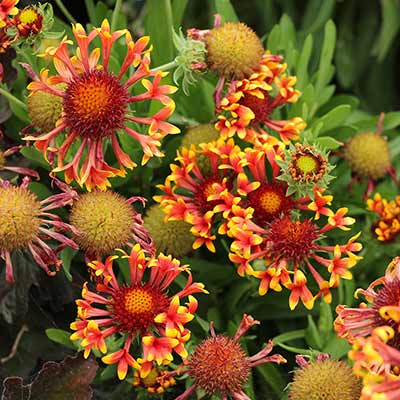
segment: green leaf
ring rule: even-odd
[[[305,335],[305,339],[308,345],[313,348],[316,349],[320,350],[323,346],[323,342],[321,336],[313,319],[309,314],[308,317],[308,325],[306,329]]]
[[[281,394],[285,387],[286,383],[282,376],[282,374],[277,366],[271,363],[266,363],[268,364],[263,364],[257,367],[256,366],[256,371],[264,378],[277,395]]]
[[[329,150],[334,150],[340,148],[343,144],[342,142],[338,141],[332,137],[326,136],[322,136],[324,137],[319,137],[315,139],[315,144],[319,145],[320,146],[326,150],[331,151]]]
[[[332,335],[331,338],[323,349],[323,352],[328,353],[330,354],[333,359],[338,359],[344,356],[351,348],[351,347],[345,339],[339,339],[336,335]]]
[[[313,39],[311,35],[308,35],[303,45],[297,65],[296,69],[297,83],[297,88],[301,91],[307,85],[309,81],[308,74],[308,66],[312,51],[313,43]]]
[[[239,20],[236,14],[235,10],[230,1],[231,0],[215,0],[215,8],[217,13],[221,15],[222,19],[222,22],[238,22]]]
[[[45,160],[43,157],[42,153],[34,147],[33,146],[29,147],[24,146],[21,150],[20,153],[37,165],[39,164],[40,165],[49,171],[51,170],[50,166]]]
[[[324,342],[326,342],[329,336],[332,332],[333,320],[331,306],[323,301],[321,301],[320,306],[320,314],[318,322],[318,329],[320,333],[321,337]]]
[[[322,127],[319,133],[322,133],[337,127],[341,125],[347,119],[351,112],[351,106],[346,104],[338,106],[326,114],[322,117],[314,121],[313,126],[322,123]]]
[[[332,16],[335,3],[335,0],[325,0],[322,2],[319,0],[313,0],[308,2],[307,12],[305,18],[303,18],[303,24],[304,35],[314,32],[322,28],[328,19]]]
[[[273,54],[279,52],[277,51],[281,48],[280,47],[281,29],[279,25],[275,25],[273,29],[271,30],[269,34],[267,43],[267,47]]]
[[[299,329],[301,330],[296,330],[281,334],[273,338],[273,342],[275,343],[279,342],[281,343],[296,339],[303,338],[304,338],[306,331],[305,329]]]
[[[378,38],[374,46],[373,50],[373,54],[377,55],[379,62],[383,61],[386,55],[389,50],[392,43],[400,29],[400,2],[397,0],[381,0],[382,20],[381,30]]]
[[[317,93],[330,81],[332,72],[331,71],[332,66],[330,64],[332,60],[334,52],[336,39],[336,28],[334,22],[330,19],[325,26],[324,35],[324,39],[321,53],[320,58],[316,84],[316,91]]]
[[[76,347],[70,339],[71,333],[72,332],[65,331],[61,329],[49,328],[50,329],[46,329],[45,333],[49,339],[55,342],[63,345],[76,351]]]
[[[72,261],[74,257],[77,253],[78,251],[73,249],[69,247],[67,247],[60,252],[60,258],[62,262],[62,267],[65,274],[67,278],[71,283],[72,281],[72,276],[70,272],[71,264]]]
[[[174,49],[172,37],[173,21],[171,4],[170,0],[147,0],[145,5],[146,9],[146,14],[144,26],[145,26],[145,33],[150,36],[154,49],[152,53],[152,58],[153,66],[158,66],[173,61],[174,57]]]

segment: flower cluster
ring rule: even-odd
[[[163,155],[159,149],[161,139],[169,133],[178,133],[179,129],[165,121],[174,111],[175,103],[168,95],[175,92],[176,88],[169,85],[160,85],[161,79],[166,74],[160,71],[154,72],[150,71],[150,49],[146,49],[149,41],[149,37],[143,37],[134,42],[129,32],[125,29],[111,32],[108,21],[104,20],[100,28],[93,28],[88,34],[80,24],[74,25],[72,30],[77,44],[75,55],[71,56],[66,46],[74,43],[65,36],[57,47],[49,47],[44,54],[52,57],[57,74],[49,77],[49,70],[43,69],[38,76],[30,70],[33,80],[28,86],[31,93],[44,92],[60,97],[62,101],[63,112],[54,129],[25,137],[25,139],[34,141],[37,148],[49,159],[48,153],[57,158],[57,165],[52,172],[63,172],[67,183],[75,181],[91,190],[96,187],[104,190],[110,185],[109,178],[126,174],[125,168],[134,168],[136,164],[127,153],[122,150],[118,137],[119,131],[123,131],[140,144],[144,152],[142,164],[146,163],[150,157]],[[125,40],[127,51],[124,61],[116,72],[110,66],[111,48],[122,36]],[[129,107],[144,101],[159,101],[163,107],[151,116],[141,116]],[[110,141],[118,165],[116,168],[108,164],[104,157],[104,146]],[[148,127],[148,135],[141,133],[131,127],[132,123]],[[100,38],[101,48],[89,49],[95,38]],[[138,94],[130,94],[133,86],[137,89]],[[130,66],[137,67],[132,74]],[[64,84],[60,89],[59,84]]]
[[[76,332],[71,336],[71,340],[81,340],[80,344],[84,349],[84,354],[87,358],[92,350],[99,350],[105,355],[102,359],[105,364],[117,364],[118,377],[124,380],[129,367],[139,370],[142,377],[146,377],[152,370],[154,361],[159,365],[169,364],[173,359],[173,352],[178,354],[184,359],[188,356],[184,345],[190,339],[190,331],[184,326],[194,318],[198,303],[192,294],[197,293],[207,293],[201,283],[193,283],[189,268],[170,256],[160,254],[157,258],[147,257],[140,245],[136,243],[129,254],[122,251],[121,257],[114,255],[107,258],[104,263],[97,261],[90,263],[88,267],[93,268],[97,283],[92,291],[88,282],[83,285],[82,298],[76,301],[78,308],[78,319],[70,325]],[[115,273],[113,264],[115,260],[129,262],[129,279],[120,284]],[[176,278],[185,273],[188,277],[185,287],[176,293],[168,290]],[[118,350],[110,352],[106,344],[107,339],[116,335],[124,339],[113,343],[120,343]],[[181,300],[187,296],[188,302],[181,306]]]
[[[388,201],[387,199],[382,198],[381,193],[376,193],[373,198],[367,200],[367,206],[368,210],[372,211],[379,215],[379,217],[373,224],[373,230],[379,241],[386,242],[394,240],[400,231],[400,196],[398,196],[393,200]]]
[[[349,358],[354,361],[353,369],[356,375],[362,377],[363,381],[363,387],[360,400],[394,400],[400,398],[400,352],[397,345],[393,345],[393,339],[395,335],[395,330],[389,326],[382,326],[373,330],[370,336],[363,338],[357,338],[354,343],[352,349],[349,353]]]

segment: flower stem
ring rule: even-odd
[[[159,71],[166,71],[174,68],[179,65],[175,60],[170,62],[154,68],[150,70],[152,71],[150,72]]]
[[[68,20],[71,23],[76,23],[76,21],[75,19],[70,13],[64,5],[62,1],[63,0],[55,0],[55,2],[60,10]]]
[[[95,26],[97,26],[98,23],[96,13],[94,4],[93,0],[85,0],[86,9],[91,23]]]
[[[116,1],[112,17],[111,26],[111,31],[113,32],[115,29],[118,22],[119,13],[121,8],[122,2],[122,0],[116,0]]]
[[[14,103],[18,106],[24,109],[24,111],[27,111],[27,105],[12,94],[6,90],[4,88],[0,87],[0,94],[7,98],[9,101]]]

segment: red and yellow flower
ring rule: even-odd
[[[322,296],[327,303],[331,302],[331,289],[339,285],[340,278],[351,279],[352,275],[350,270],[360,258],[354,254],[362,249],[361,244],[356,242],[359,234],[353,237],[345,244],[328,245],[320,243],[325,239],[326,233],[334,229],[349,230],[348,226],[355,222],[354,218],[346,217],[347,209],[343,207],[335,212],[325,206],[331,202],[331,196],[324,196],[320,190],[315,189],[317,200],[312,201],[308,206],[297,203],[297,208],[303,212],[307,209],[314,211],[314,220],[306,217],[302,217],[300,213],[292,213],[294,206],[276,215],[268,223],[260,224],[259,213],[260,205],[256,208],[251,207],[243,208],[236,206],[232,207],[232,216],[227,220],[227,234],[234,239],[230,249],[230,260],[238,265],[238,273],[242,276],[246,274],[260,279],[259,294],[264,295],[270,289],[281,292],[282,286],[291,291],[289,299],[290,308],[294,309],[300,300],[309,310],[313,307],[315,299]],[[319,285],[319,292],[313,295],[307,284],[306,270]],[[325,225],[319,226],[316,222],[321,214],[327,217]],[[320,268],[328,272],[330,278],[324,279]],[[289,201],[287,197],[280,200]],[[292,205],[296,204],[292,199]]]
[[[394,330],[394,335],[389,344],[399,347],[400,343],[400,258],[396,256],[387,267],[385,275],[372,282],[366,290],[358,289],[355,294],[357,296],[362,295],[366,301],[361,303],[358,308],[349,308],[344,305],[339,305],[336,310],[338,316],[335,321],[334,327],[339,337],[346,338],[351,344],[357,338],[370,336],[375,328],[386,325],[391,326]]]
[[[373,230],[376,235],[378,240],[385,242],[394,240],[396,236],[400,233],[400,196],[398,196],[393,200],[388,201],[387,199],[382,198],[381,194],[376,193],[373,198],[367,200],[367,206],[368,210],[373,211],[379,215],[379,217],[373,224]]]
[[[127,134],[141,145],[144,152],[142,164],[146,163],[150,157],[163,155],[159,149],[161,139],[168,134],[178,133],[179,129],[165,121],[172,113],[175,107],[174,102],[168,95],[176,91],[175,87],[161,84],[161,79],[166,73],[149,70],[151,49],[146,49],[149,38],[143,37],[134,42],[129,32],[125,29],[111,32],[108,21],[104,20],[100,28],[95,28],[87,34],[81,24],[74,25],[72,30],[77,43],[75,55],[71,56],[66,46],[74,44],[65,37],[57,47],[50,47],[45,52],[44,56],[51,56],[58,75],[49,76],[48,69],[43,69],[39,76],[33,75],[34,81],[27,85],[32,94],[41,91],[49,93],[62,98],[63,113],[55,128],[48,132],[28,136],[24,139],[34,141],[36,146],[47,157],[49,152],[57,157],[57,165],[52,172],[64,172],[66,182],[77,181],[81,186],[85,185],[90,190],[97,187],[103,190],[110,185],[109,178],[126,175],[125,168],[134,168],[136,164],[127,153],[122,150],[118,138],[118,134]],[[111,50],[115,42],[124,36],[127,49],[125,58],[116,72],[110,65]],[[140,116],[134,108],[136,104],[145,101],[158,101],[162,107],[151,116]],[[110,142],[119,168],[111,167],[104,158],[105,146]],[[96,37],[100,38],[101,48],[96,47],[90,50],[91,45]],[[139,133],[143,126],[147,126],[148,134]],[[65,89],[58,88],[60,83],[65,85]],[[130,93],[134,85],[136,94]],[[131,67],[135,68],[131,75]]]
[[[16,5],[19,1],[20,0],[2,0],[0,3],[0,28],[6,26],[9,22],[8,17],[11,16],[16,15],[19,11]]]
[[[85,357],[88,357],[92,349],[100,350],[105,355],[102,359],[105,364],[117,364],[118,376],[121,380],[125,378],[129,367],[139,370],[143,378],[151,372],[154,361],[158,365],[166,365],[172,361],[174,351],[184,359],[188,356],[184,345],[190,339],[190,331],[184,326],[193,319],[198,304],[192,293],[206,293],[203,284],[193,282],[189,268],[170,256],[160,254],[157,258],[147,257],[140,245],[136,244],[129,254],[122,251],[122,257],[115,255],[108,257],[105,262],[95,261],[89,264],[97,278],[96,288],[92,291],[85,282],[82,292],[82,299],[77,300],[78,312],[78,319],[70,325],[75,332],[71,337],[72,341],[80,338]],[[127,260],[129,267],[129,282],[119,283],[115,274],[113,263],[115,259]],[[181,273],[187,274],[188,278],[185,287],[175,294],[168,288]],[[114,335],[124,338],[119,350],[108,353],[106,339]],[[188,297],[186,305],[181,304],[182,299]]]
[[[29,178],[25,177],[21,185],[16,186],[5,180],[0,180],[0,256],[5,262],[6,270],[5,276],[8,283],[14,283],[14,275],[12,259],[13,253],[17,251],[28,251],[32,256],[35,262],[49,275],[54,276],[63,262],[58,258],[59,251],[68,246],[78,250],[77,244],[65,235],[75,231],[73,227],[63,222],[59,216],[51,212],[51,210],[71,204],[76,194],[66,185],[56,180],[54,182],[63,192],[39,201],[34,193],[29,190]],[[52,240],[60,243],[55,250],[48,245]]]
[[[43,15],[39,12],[37,7],[30,6],[23,9],[18,12],[13,21],[13,25],[17,28],[19,36],[27,37],[32,34],[34,35],[39,33],[41,31],[43,22]]]
[[[395,400],[400,398],[400,352],[397,345],[393,345],[393,340],[396,333],[392,327],[388,326],[381,326],[373,330],[371,335],[365,338],[361,337],[356,338],[352,349],[349,353],[349,358],[354,361],[353,369],[355,374],[363,378],[363,387],[360,400]]]
[[[166,215],[167,220],[182,220],[192,225],[191,232],[196,238],[192,248],[197,248],[205,244],[210,251],[216,251],[213,242],[216,238],[214,229],[215,225],[215,215],[224,209],[218,207],[224,204],[223,195],[231,197],[230,191],[233,187],[233,180],[236,172],[231,168],[222,168],[226,165],[235,165],[239,158],[240,148],[234,144],[233,140],[218,140],[218,141],[200,145],[201,150],[195,152],[194,147],[190,149],[183,148],[179,151],[176,160],[179,164],[171,164],[172,173],[167,177],[164,185],[158,187],[165,193],[153,198],[160,203]],[[207,163],[209,168],[200,168],[198,164],[200,154],[202,158],[202,164]]]
[[[286,104],[296,102],[300,93],[294,87],[297,77],[284,75],[286,64],[281,62],[282,56],[271,55],[267,51],[258,68],[249,78],[235,81],[230,84],[227,94],[217,106],[218,120],[216,127],[224,138],[232,137],[236,135],[241,139],[256,145],[264,144],[270,135],[271,131],[278,133],[280,138],[286,143],[297,138],[302,130],[306,127],[306,123],[298,117],[287,120],[274,120],[271,116],[274,110]]]

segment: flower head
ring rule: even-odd
[[[150,254],[154,254],[154,247],[148,232],[144,226],[141,216],[133,208],[132,204],[137,201],[144,201],[141,198],[133,197],[126,199],[117,193],[110,190],[104,192],[96,190],[95,191],[80,195],[74,203],[70,215],[70,222],[75,228],[77,232],[74,239],[81,249],[85,251],[89,259],[104,256],[111,253],[116,249],[128,246],[132,247],[134,243],[138,242]]]
[[[373,190],[375,185],[375,181],[383,177],[388,173],[392,176],[393,180],[397,182],[396,173],[391,163],[388,143],[387,138],[382,136],[382,126],[384,115],[382,112],[379,118],[377,132],[361,132],[352,137],[344,147],[344,157],[351,167],[353,175],[353,180],[358,180],[367,179],[368,183],[365,195],[367,198]]]
[[[269,362],[279,363],[284,363],[287,361],[280,355],[269,355],[273,347],[271,339],[262,350],[253,356],[247,356],[245,352],[238,341],[243,334],[254,325],[260,322],[255,320],[249,315],[244,314],[240,325],[234,337],[233,338],[223,335],[216,335],[212,324],[210,325],[211,337],[204,340],[196,347],[192,355],[189,357],[186,368],[183,368],[181,372],[187,372],[190,378],[194,380],[194,384],[175,400],[185,400],[196,388],[200,388],[210,395],[218,395],[224,398],[231,396],[237,399],[249,399],[243,390],[243,386],[247,381],[253,367]]]
[[[0,4],[0,27],[4,27],[5,26],[9,23],[8,17],[11,16],[16,15],[19,11],[16,5],[19,1],[20,0],[2,0]]]
[[[355,374],[363,378],[363,386],[360,400],[394,400],[399,398],[400,394],[400,352],[397,345],[390,344],[393,340],[395,333],[391,327],[387,326],[381,326],[373,330],[371,335],[365,338],[358,337],[355,341],[352,349],[349,353],[349,358],[354,361],[353,369]]]
[[[369,336],[375,328],[386,325],[391,326],[394,330],[394,335],[390,343],[396,346],[400,346],[400,258],[396,256],[387,267],[385,275],[372,282],[366,290],[360,289],[356,290],[356,296],[362,295],[365,299],[367,303],[363,302],[356,308],[349,308],[344,305],[339,305],[336,310],[338,316],[335,321],[334,327],[339,337],[346,338],[351,344],[356,338]]]
[[[11,257],[14,252],[20,250],[29,251],[37,264],[49,275],[54,275],[59,269],[62,261],[58,259],[57,254],[61,249],[67,246],[77,249],[77,245],[64,234],[75,230],[71,226],[65,223],[56,215],[49,211],[72,203],[75,192],[68,190],[68,187],[60,182],[55,181],[62,193],[51,196],[43,200],[39,201],[34,193],[29,190],[29,178],[25,177],[22,184],[18,186],[13,185],[8,181],[0,180],[0,256],[6,263],[6,280],[10,283],[14,283],[13,267]],[[61,244],[54,251],[47,242],[53,240]]]
[[[149,373],[143,378],[138,370],[134,370],[134,375],[133,386],[138,387],[142,387],[146,389],[148,393],[156,394],[160,394],[164,393],[166,389],[176,384],[175,378],[171,377],[167,377],[167,371],[161,369],[157,367],[153,367]]]
[[[165,193],[153,198],[160,203],[169,220],[182,220],[192,225],[191,232],[196,238],[192,248],[197,248],[205,244],[210,251],[216,251],[213,242],[216,238],[213,228],[216,214],[223,210],[216,207],[224,202],[221,196],[229,196],[235,172],[231,169],[224,169],[220,168],[232,158],[237,159],[237,155],[240,151],[239,147],[234,145],[233,140],[228,141],[218,140],[218,141],[200,145],[201,150],[197,152],[193,149],[182,148],[178,153],[176,160],[180,164],[171,164],[172,173],[167,177],[164,185],[158,187]],[[198,162],[198,155],[202,155],[210,166],[208,170],[200,169]]]
[[[265,143],[270,135],[271,131],[278,133],[281,139],[285,142],[296,139],[307,124],[301,118],[297,117],[287,120],[273,120],[272,115],[274,110],[288,103],[295,103],[300,93],[294,88],[296,77],[283,74],[286,68],[286,64],[281,64],[282,56],[271,55],[267,52],[257,68],[247,79],[233,81],[228,88],[228,93],[217,106],[218,120],[216,126],[223,138],[236,136],[246,141],[258,145]]]
[[[174,87],[160,84],[161,79],[165,74],[161,71],[151,72],[149,68],[150,60],[150,49],[146,50],[149,38],[143,37],[134,42],[129,32],[125,29],[111,32],[108,21],[104,20],[100,28],[95,28],[87,34],[80,24],[73,25],[73,31],[78,47],[74,56],[70,56],[66,46],[74,43],[65,37],[57,47],[49,47],[44,54],[51,57],[58,74],[50,77],[48,70],[41,70],[40,77],[33,75],[34,81],[27,86],[32,95],[37,92],[46,92],[62,98],[63,113],[56,127],[48,132],[25,137],[26,141],[31,139],[46,157],[49,150],[57,156],[57,166],[52,172],[64,172],[67,183],[74,180],[90,189],[97,187],[103,190],[110,184],[108,179],[117,175],[125,176],[125,168],[133,168],[136,164],[120,146],[117,133],[127,134],[141,145],[144,152],[142,164],[146,163],[151,156],[163,156],[159,149],[161,138],[170,133],[178,133],[179,129],[165,121],[172,113],[175,106],[173,100],[167,95],[176,91]],[[111,50],[114,43],[123,36],[128,50],[124,60],[117,72],[110,67]],[[135,108],[138,103],[152,100],[161,103],[161,108],[154,115],[141,117]],[[111,167],[104,158],[104,145],[110,141],[119,168]],[[148,126],[148,135],[140,133],[132,127],[132,123],[142,126]],[[96,37],[100,39],[101,47],[89,50]],[[56,85],[62,83],[66,86],[62,91]],[[136,94],[131,94],[130,90],[135,84]],[[130,76],[131,67],[135,67],[134,73]],[[140,82],[142,88],[137,87]]]
[[[350,367],[345,362],[336,360],[331,360],[323,354],[317,356],[317,360],[307,362],[303,356],[297,356],[296,359],[301,367],[295,371],[293,381],[289,387],[289,399],[294,400],[359,400],[361,389],[361,380],[355,375]]]
[[[198,304],[192,293],[207,293],[201,283],[193,283],[191,273],[187,266],[181,265],[177,259],[161,254],[156,258],[146,256],[140,245],[136,243],[129,254],[122,252],[122,258],[116,255],[108,257],[105,262],[95,261],[89,264],[97,277],[96,289],[91,290],[86,282],[82,291],[82,299],[77,300],[78,310],[78,319],[70,325],[76,332],[70,337],[74,340],[80,339],[87,358],[92,349],[99,349],[105,356],[101,359],[107,364],[118,364],[117,370],[120,380],[125,378],[129,366],[141,371],[141,376],[145,377],[151,372],[153,362],[164,366],[172,361],[174,352],[185,358],[187,354],[184,345],[190,337],[190,331],[184,326],[193,319]],[[129,265],[129,280],[121,283],[116,278],[113,263],[115,259],[126,260]],[[170,287],[173,282],[180,274],[186,274],[188,278],[185,288],[175,293]],[[112,336],[116,340],[122,336],[121,348],[109,354],[105,340]],[[187,298],[187,303],[181,304],[182,298]]]
[[[34,35],[39,33],[42,28],[43,19],[43,15],[39,12],[37,7],[32,6],[28,6],[18,12],[13,21],[14,26],[16,27],[20,36],[26,37],[32,34]]]
[[[191,252],[194,239],[190,232],[191,225],[186,222],[181,220],[177,221],[165,221],[166,215],[158,205],[152,205],[144,218],[144,225],[148,230],[157,250],[163,253],[172,255],[175,257],[180,258],[190,253]]]

